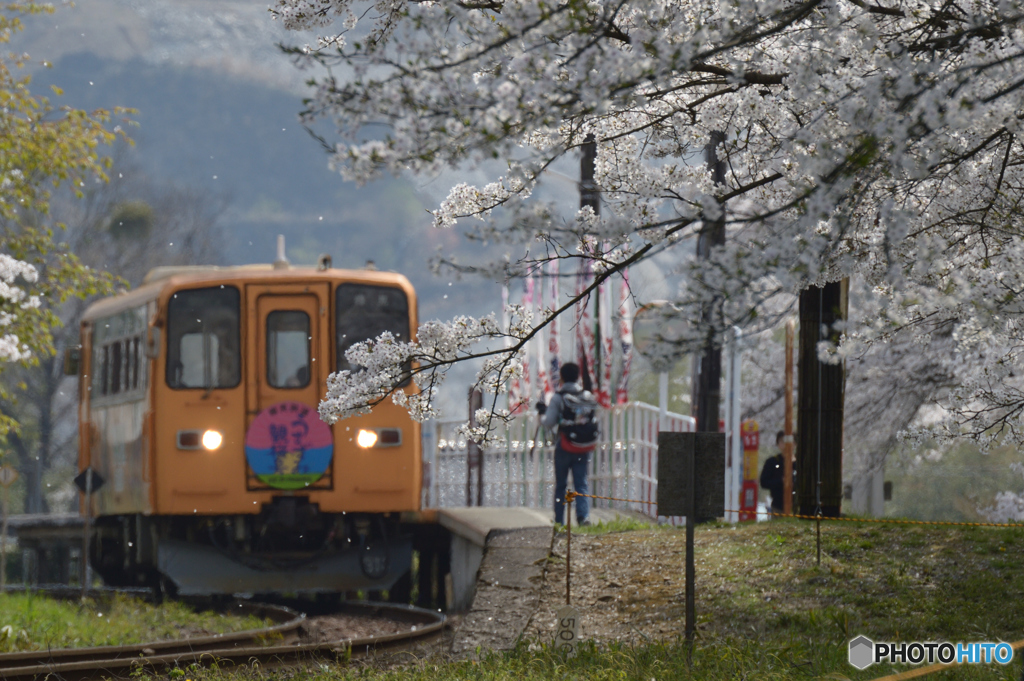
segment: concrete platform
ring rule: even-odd
[[[524,529],[495,530],[491,534],[480,565],[471,606],[455,635],[452,645],[452,653],[458,656],[475,656],[478,651],[502,650],[511,648],[526,629],[539,606],[544,567],[549,557],[553,533],[551,527],[533,527]]]
[[[509,530],[553,526],[554,509],[542,509],[522,507],[461,507],[437,509],[438,522],[455,534],[482,547],[489,533],[495,530]],[[620,518],[641,518],[647,520],[652,520],[639,512],[612,509],[592,508],[589,515],[592,523],[610,522]]]
[[[514,530],[539,527],[551,527],[553,523],[553,513],[531,508],[519,507],[464,507],[437,509],[438,522],[453,533],[479,546],[484,546],[490,532],[496,530]]]
[[[545,563],[550,555],[553,538],[553,511],[519,507],[471,507],[437,509],[438,522],[452,533],[451,565],[453,609],[467,613],[453,641],[452,652],[458,656],[473,655],[478,651],[509,649],[515,645],[537,610]],[[646,517],[631,512],[592,508],[590,515],[591,522],[610,522],[619,517]]]

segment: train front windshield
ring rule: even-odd
[[[337,370],[353,369],[344,354],[353,344],[374,339],[385,331],[390,331],[398,341],[406,342],[410,339],[409,305],[405,293],[400,288],[358,284],[340,284],[337,289],[336,308]]]
[[[176,389],[199,388],[231,388],[240,384],[240,295],[237,288],[230,286],[183,290],[174,294],[169,302],[167,331],[168,345],[166,381],[169,386]]]

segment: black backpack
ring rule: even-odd
[[[574,392],[563,390],[557,393],[562,396],[562,406],[558,431],[562,437],[562,448],[571,453],[585,453],[594,449],[598,441],[599,429],[597,418],[597,402],[589,391],[581,390]]]

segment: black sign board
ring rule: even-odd
[[[87,466],[79,475],[74,478],[74,484],[84,493],[88,494],[92,492],[96,492],[104,484],[105,480],[101,477],[99,473]],[[91,489],[90,486],[88,476],[91,476]]]
[[[695,584],[694,529],[697,519],[715,518],[724,515],[725,435],[720,433],[692,433],[658,432],[658,481],[657,502],[659,516],[686,516],[685,615],[685,638],[688,644],[688,659],[691,658],[695,636]]]
[[[657,498],[658,514],[662,516],[688,516],[690,507],[687,482],[692,461],[696,502],[695,515],[699,520],[724,516],[725,433],[694,433],[658,432]]]

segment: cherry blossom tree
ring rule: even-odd
[[[378,0],[370,6],[345,0],[278,0],[271,12],[290,29],[318,31],[316,43],[292,50],[298,60],[325,66],[303,113],[307,120],[327,119],[338,129],[331,161],[344,177],[366,182],[381,173],[425,173],[501,159],[506,170],[483,186],[456,185],[432,215],[437,229],[471,220],[476,237],[528,246],[520,259],[453,267],[499,277],[519,276],[551,259],[592,262],[596,283],[639,261],[672,252],[683,284],[672,302],[692,323],[683,344],[693,347],[735,324],[751,331],[773,327],[800,289],[852,276],[868,291],[860,324],[848,324],[841,348],[821,347],[821,354],[837,361],[905,337],[926,346],[941,335],[946,366],[957,366],[956,387],[943,395],[951,435],[966,430],[984,439],[1000,432],[1019,438],[1024,392],[1012,375],[1021,350],[1024,245],[1019,207],[1024,194],[1024,147],[1020,138],[1024,101],[1024,8],[1018,0],[634,0]],[[531,319],[519,310],[508,329],[488,319],[430,323],[410,345],[385,337],[352,348],[365,372],[335,374],[320,412],[328,419],[342,417],[392,395],[422,417],[430,416],[429,398],[447,366],[472,356],[487,359],[479,380],[497,391],[517,370],[515,354],[550,318]],[[604,199],[600,218],[587,208],[566,219],[534,194],[547,169],[592,139],[597,149],[595,179]],[[728,239],[700,261],[681,250],[690,238],[724,216]],[[702,160],[709,147],[725,165],[725,176],[715,183]],[[410,372],[425,392],[414,398],[393,391]],[[470,343],[511,335],[511,348]]]

